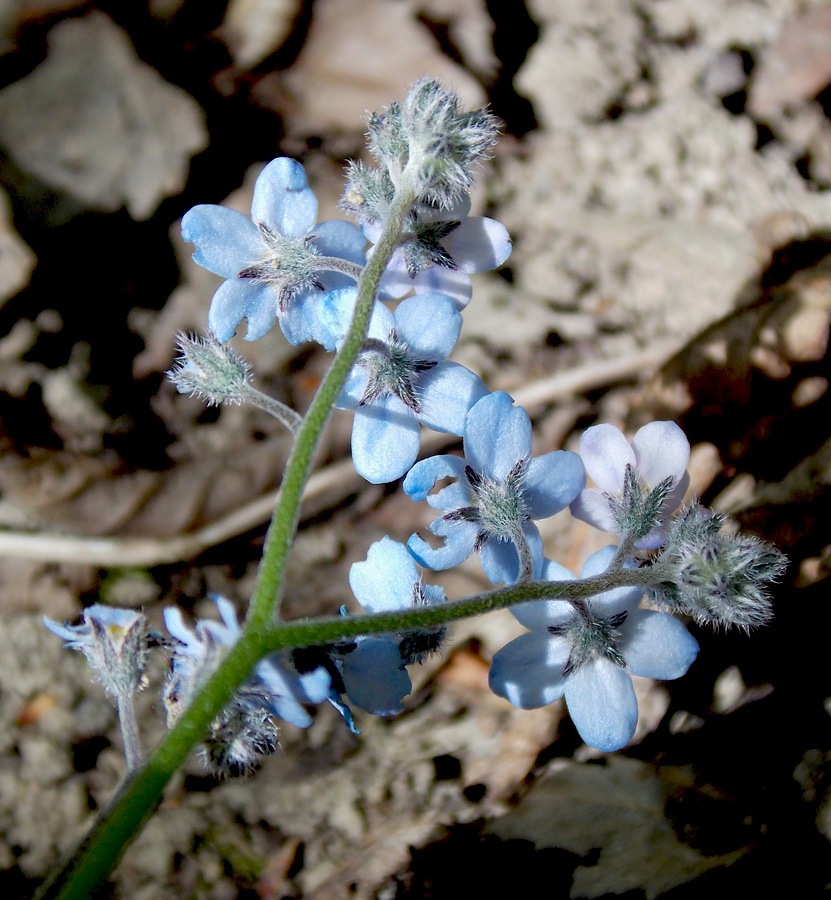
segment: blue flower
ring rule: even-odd
[[[655,549],[665,542],[667,520],[681,503],[690,481],[686,468],[690,452],[689,442],[678,425],[670,421],[648,423],[635,434],[630,444],[619,429],[609,424],[601,424],[587,429],[580,440],[580,454],[588,475],[598,487],[584,490],[571,506],[572,515],[602,530],[614,534],[620,532],[613,509],[623,496],[627,467],[631,467],[641,490],[647,494],[666,479],[672,479],[672,486],[661,512],[662,523],[634,543],[638,549]]]
[[[467,368],[446,359],[459,339],[461,316],[450,298],[438,293],[427,293],[404,299],[393,313],[380,303],[376,304],[370,324],[367,342],[346,382],[336,405],[343,409],[355,408],[352,438],[353,462],[358,473],[371,483],[386,483],[402,477],[417,459],[420,443],[420,423],[437,431],[461,435],[468,410],[488,392],[481,379]],[[320,319],[328,325],[333,341],[344,334],[351,318],[356,296],[355,289],[343,289],[329,294],[321,309]]]
[[[333,650],[332,656],[342,680],[343,691],[351,702],[360,708],[375,715],[392,716],[402,712],[402,700],[411,690],[411,682],[406,669],[407,664],[420,661],[440,645],[446,629],[422,629],[410,633],[361,636],[350,644]],[[356,598],[368,613],[381,613],[446,602],[445,592],[441,587],[422,584],[415,562],[402,544],[386,537],[370,546],[366,561],[352,564],[349,577],[350,585]],[[333,697],[334,705],[343,711],[337,691]]]
[[[424,204],[415,204],[400,243],[388,264],[379,286],[381,300],[398,299],[413,290],[417,293],[439,292],[450,296],[459,310],[469,303],[472,293],[471,274],[496,268],[504,263],[511,251],[511,242],[507,231],[501,223],[490,218],[469,216],[470,200],[466,194],[450,209],[440,209]],[[384,224],[371,222],[363,225],[364,234],[375,244]]]
[[[531,630],[508,644],[494,655],[490,673],[491,689],[519,708],[530,709],[550,704],[564,696],[574,725],[586,743],[603,751],[618,750],[630,741],[636,729],[638,710],[631,674],[669,681],[684,675],[698,654],[698,644],[681,622],[665,612],[637,608],[643,592],[640,588],[618,588],[580,602],[560,600],[534,601],[511,608],[517,620]],[[617,549],[611,545],[588,558],[582,572],[584,578],[605,572]],[[572,580],[575,576],[559,564],[545,560],[541,578],[551,581]]]
[[[433,569],[446,569],[457,565],[477,550],[485,573],[493,583],[513,583],[519,575],[519,559],[512,537],[522,530],[531,550],[537,576],[543,559],[542,540],[533,519],[547,518],[564,509],[584,487],[585,475],[579,457],[570,451],[555,451],[531,460],[531,421],[523,408],[513,406],[513,399],[505,392],[495,392],[478,401],[468,413],[463,434],[464,459],[453,456],[437,456],[418,462],[405,477],[404,489],[415,500],[426,500],[432,507],[446,511],[430,525],[430,531],[446,540],[442,547],[434,548],[417,535],[412,535],[407,545],[420,565]],[[456,481],[431,495],[436,482],[450,477]]]
[[[164,617],[168,631],[174,639],[171,674],[165,689],[164,699],[170,723],[174,722],[202,684],[216,669],[225,653],[239,638],[241,632],[233,604],[225,598],[214,597],[222,621],[199,619],[192,630],[186,626],[178,608],[165,608]],[[251,675],[234,697],[241,706],[267,710],[279,718],[302,728],[308,727],[313,721],[301,704],[315,704],[327,699],[330,686],[329,676],[321,667],[301,676],[290,668],[284,655],[277,653],[259,662]]]
[[[317,199],[308,185],[302,165],[286,157],[270,161],[255,182],[251,218],[235,210],[215,205],[199,205],[190,210],[182,219],[182,236],[197,247],[192,257],[199,265],[227,279],[214,294],[209,315],[209,328],[222,343],[230,339],[244,317],[247,321],[246,339],[255,340],[268,333],[277,317],[287,340],[296,345],[308,340],[317,340],[317,305],[321,292],[350,284],[348,275],[322,270],[315,260],[321,257],[335,257],[363,266],[365,239],[357,225],[344,221],[327,221],[316,226]]]

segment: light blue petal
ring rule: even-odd
[[[477,375],[466,368],[456,363],[444,361],[420,376],[418,383],[418,397],[421,408],[418,417],[422,424],[436,431],[460,435],[464,432],[467,414],[474,404],[488,394],[488,389]]]
[[[448,250],[459,270],[469,273],[491,270],[503,264],[511,253],[511,241],[505,226],[493,219],[480,217],[469,217],[440,242]]]
[[[551,636],[546,631],[534,631],[523,635],[511,642],[496,653],[492,662],[489,677],[491,690],[519,708],[532,709],[548,705],[563,696],[567,684],[563,672],[569,657],[570,645],[563,638]]]
[[[335,404],[336,408],[343,409],[352,409],[358,406],[365,392],[368,383],[369,375],[368,371],[362,366],[354,365],[350,371],[338,397]]]
[[[244,317],[249,319],[249,332],[251,329],[250,322],[252,318],[256,323],[256,332],[258,337],[268,331],[276,317],[276,296],[272,288],[266,284],[258,284],[242,279],[229,279],[222,284],[213,296],[208,317],[209,329],[223,343],[232,337]]]
[[[330,220],[316,225],[312,231],[313,243],[321,255],[347,260],[361,266],[365,264],[366,239],[360,228],[352,223],[344,220]],[[321,275],[321,280],[327,290],[354,285],[354,279],[340,273],[328,272]]]
[[[565,693],[569,713],[582,739],[589,745],[605,752],[617,750],[628,744],[634,734],[638,717],[637,701],[631,678],[626,671],[608,660],[601,658],[585,662],[567,679]]]
[[[317,199],[308,184],[303,166],[294,160],[287,158],[276,158],[265,167],[256,180],[252,203],[252,219],[267,226],[270,230],[291,238],[304,238],[315,225],[317,214]]]
[[[317,704],[322,702],[327,699],[331,688],[331,678],[328,672],[321,666],[310,672],[299,676],[301,689],[307,701],[313,704]]]
[[[585,474],[582,462],[578,455],[569,451],[554,451],[533,459],[527,468],[524,484],[524,495],[530,516],[535,519],[544,519],[556,514],[565,508],[578,496],[585,486]]]
[[[335,350],[336,339],[320,321],[320,309],[326,293],[313,288],[296,293],[292,296],[285,312],[279,316],[280,326],[287,340],[294,346],[310,341],[315,341],[323,345],[328,350]],[[249,321],[249,332],[252,327]]]
[[[448,455],[440,455],[421,460],[409,471],[403,483],[404,490],[413,500],[420,501],[427,500],[430,505],[439,509],[454,509],[464,505],[470,505],[469,494],[465,489],[461,495],[458,490],[453,492],[453,496],[444,493],[452,487],[462,487],[458,485],[451,485],[441,490],[435,495],[430,495],[430,492],[438,481],[447,478],[454,478],[465,484],[465,460],[459,457]]]
[[[356,471],[369,482],[375,484],[387,483],[404,476],[416,460],[420,443],[420,432],[418,423],[411,411],[396,396],[388,396],[356,409],[352,434],[352,456]]]
[[[651,489],[670,476],[675,484],[683,477],[689,460],[690,450],[689,442],[681,428],[673,421],[655,421],[644,426],[633,436],[632,445],[637,461],[637,469],[640,480],[647,488]]]
[[[653,610],[639,609],[631,612],[620,629],[622,635],[616,646],[623,656],[632,674],[663,680],[672,680],[685,674],[697,656],[699,647],[695,639],[678,619],[669,614]]]
[[[468,413],[464,435],[465,456],[471,466],[480,474],[494,481],[502,481],[520,460],[529,460],[531,453],[532,439],[530,418],[523,408],[514,406],[512,398],[505,392],[494,392],[479,400]]]
[[[479,560],[486,575],[493,584],[501,583],[512,584],[516,581],[519,575],[519,557],[512,542],[495,538],[488,538],[480,549]],[[541,536],[536,526],[531,522],[525,522],[522,527],[529,545],[534,563],[533,578],[539,578],[542,566],[544,549]]]
[[[443,587],[436,585],[422,584],[422,589],[428,606],[429,605],[434,605],[446,602],[447,600],[446,593]]]
[[[349,579],[350,586],[357,600],[370,613],[391,611],[408,608],[413,604],[415,586],[419,581],[419,574],[415,562],[406,547],[388,537],[370,545],[366,561],[354,563],[350,568]]]
[[[370,713],[382,716],[394,716],[402,711],[402,700],[411,690],[411,682],[400,656],[397,643],[380,637],[365,637],[358,642],[355,650],[342,656],[341,672],[347,696],[352,703]]]
[[[338,342],[345,336],[351,323],[357,299],[357,289],[350,287],[330,291],[322,296],[318,311],[320,326]],[[380,303],[376,301],[371,317],[367,337],[386,342],[394,323],[393,314]]]
[[[574,608],[570,603],[564,600],[541,600],[517,605],[510,608],[511,612],[524,627],[531,629],[539,629],[544,630],[550,626],[560,625],[570,621],[574,614]],[[576,576],[569,570],[553,561],[544,558],[540,574],[541,581],[568,581],[575,580]]]
[[[439,293],[423,293],[404,299],[394,312],[395,327],[399,337],[409,345],[415,355],[421,358],[436,361],[444,360],[449,356],[458,340],[462,323],[462,318],[449,297]]]
[[[472,284],[470,275],[459,270],[453,270],[438,266],[434,266],[420,271],[416,276],[414,280],[410,280],[410,286],[414,287],[417,295],[424,292],[439,292],[449,297],[459,311],[463,310],[469,303],[472,296]]]
[[[407,270],[401,251],[395,251],[388,263],[379,283],[378,295],[381,300],[386,301],[397,300],[409,293],[414,288],[414,283]]]
[[[605,423],[588,428],[581,437],[579,451],[587,473],[601,491],[614,496],[618,495],[623,489],[626,465],[636,466],[635,452],[621,431],[613,425]]]
[[[47,629],[66,642],[66,646],[75,649],[79,649],[90,637],[90,631],[89,626],[83,624],[74,626],[63,625],[43,615],[42,620]],[[165,609],[165,615],[169,611]]]
[[[252,221],[241,212],[216,205],[198,205],[187,212],[182,220],[181,229],[184,240],[197,245],[192,257],[200,266],[226,278],[234,278],[244,269],[258,261],[264,249],[258,230]]]
[[[430,530],[437,536],[446,538],[444,544],[436,549],[415,533],[411,536],[407,546],[418,563],[424,567],[434,570],[445,570],[458,565],[472,554],[478,533],[477,525],[466,521],[448,522],[441,517],[431,524]]]
[[[571,515],[605,532],[615,533],[617,528],[608,499],[604,493],[597,489],[591,488],[582,491],[570,505]]]
[[[608,617],[627,611],[635,610],[639,604],[644,592],[642,587],[621,587],[589,598],[588,603],[592,610],[599,614]],[[589,556],[584,565],[581,577],[586,578],[602,574],[607,571],[608,567],[616,553],[617,547],[613,545],[609,545]],[[623,567],[627,569],[633,569],[638,567],[638,563],[632,559],[627,559]]]
[[[191,643],[196,639],[193,631],[185,625],[181,611],[175,607],[164,608],[163,615],[166,627],[171,636],[186,646]],[[47,626],[57,634],[59,633],[47,624]]]

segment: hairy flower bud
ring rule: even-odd
[[[689,615],[699,622],[746,629],[763,624],[773,615],[768,592],[769,585],[779,579],[787,565],[787,558],[772,545],[753,536],[721,532],[724,518],[694,503],[682,512],[671,524],[668,532],[666,548],[654,566],[666,579],[652,590],[656,600],[675,611]]]
[[[371,152],[387,170],[393,183],[397,184],[406,169],[419,200],[447,209],[473,186],[473,169],[491,151],[497,140],[498,124],[496,118],[484,110],[466,111],[460,110],[458,97],[435,80],[423,79],[414,84],[403,103],[392,103],[384,110],[371,116],[369,123],[369,144]]]
[[[187,393],[204,401],[210,405],[239,404],[243,402],[248,387],[251,365],[237,354],[226,344],[221,343],[211,332],[202,337],[193,337],[180,333],[177,337],[178,348],[181,354],[167,376],[180,393]]]
[[[148,655],[148,643],[147,620],[143,614],[135,610],[108,607],[100,604],[96,604],[84,610],[82,623],[74,626],[62,625],[46,617],[43,621],[47,628],[65,641],[65,647],[83,652],[91,669],[107,693],[117,700],[141,690],[144,686],[144,676]]]

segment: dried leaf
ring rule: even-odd
[[[667,788],[648,765],[614,755],[602,766],[561,763],[557,771],[537,782],[516,808],[490,825],[488,830],[503,838],[532,840],[537,848],[549,847],[562,849],[584,856],[599,848],[597,862],[576,868],[572,896],[589,898],[641,890],[646,898],[652,898],[677,885],[685,883],[713,868],[730,864],[743,854],[741,845],[729,853],[704,855],[681,841],[664,813],[667,797]],[[695,789],[685,771],[668,769],[662,774],[676,777],[673,792]]]

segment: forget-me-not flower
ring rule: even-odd
[[[504,263],[511,251],[511,243],[507,230],[500,222],[486,217],[469,216],[470,200],[465,194],[449,209],[440,209],[424,204],[416,204],[410,214],[400,243],[387,266],[379,286],[380,295],[383,300],[398,299],[413,290],[418,294],[437,291],[450,296],[459,310],[468,305],[472,295],[471,274],[496,268]],[[363,225],[364,234],[374,243],[378,240],[384,223],[368,222]]]
[[[690,452],[689,442],[678,425],[670,421],[648,423],[636,432],[630,444],[619,429],[609,424],[596,425],[586,430],[581,439],[579,451],[587,473],[597,486],[583,491],[571,505],[572,515],[604,531],[620,535],[620,516],[615,514],[624,495],[628,468],[632,472],[641,491],[646,495],[667,480],[671,479],[671,486],[660,511],[660,523],[646,534],[635,541],[637,549],[655,549],[663,544],[666,536],[666,521],[680,504],[689,485],[689,476],[686,470]]]
[[[371,483],[386,483],[402,477],[416,460],[420,444],[420,423],[436,431],[462,435],[468,410],[488,392],[481,379],[465,367],[446,359],[455,345],[461,329],[461,315],[447,296],[435,292],[404,299],[393,312],[377,302],[368,329],[368,339],[335,405],[343,409],[355,408],[352,438],[352,457],[357,472]],[[329,293],[321,309],[321,321],[327,323],[332,335],[342,336],[347,329],[355,303],[356,289],[343,289]]]
[[[164,614],[166,627],[175,641],[172,650],[172,667],[164,698],[170,721],[175,721],[203,682],[212,675],[225,652],[236,643],[241,633],[233,603],[224,598],[216,596],[215,600],[222,622],[200,618],[192,629],[185,624],[179,608],[166,608]],[[266,709],[279,718],[302,728],[308,727],[313,720],[301,704],[318,704],[327,698],[330,685],[329,675],[321,667],[302,675],[291,670],[282,654],[273,654],[257,664],[252,674],[237,694],[241,705]]]
[[[375,715],[392,716],[402,712],[402,700],[412,689],[406,665],[421,660],[440,645],[445,632],[442,627],[404,633],[360,636],[347,646],[333,649],[331,654],[342,680],[343,691],[349,700],[360,708]],[[370,546],[366,560],[352,565],[348,579],[354,595],[366,611],[372,613],[388,612],[446,602],[446,595],[442,587],[423,584],[414,560],[403,545],[386,537]],[[334,696],[334,705],[344,712],[339,696]]]
[[[446,539],[442,547],[434,548],[418,535],[411,536],[408,546],[418,562],[430,569],[446,569],[457,565],[477,550],[485,573],[493,583],[516,581],[520,571],[515,539],[523,534],[532,555],[536,577],[543,560],[542,539],[533,520],[550,517],[568,506],[586,484],[583,466],[578,455],[569,451],[554,451],[531,460],[532,437],[530,420],[524,408],[514,406],[512,398],[504,392],[495,392],[479,400],[468,413],[463,434],[464,459],[449,455],[432,457],[417,463],[405,478],[404,489],[415,500],[426,500],[432,507],[446,511],[430,525],[430,531]],[[445,477],[456,481],[434,494],[429,493]]]
[[[698,644],[681,622],[668,613],[637,608],[642,594],[642,588],[617,588],[580,601],[551,600],[533,601],[510,608],[513,614],[529,631],[508,644],[494,655],[489,678],[492,690],[518,707],[528,709],[544,706],[564,697],[571,717],[584,742],[605,752],[620,749],[630,741],[637,725],[638,709],[631,674],[669,681],[685,674],[697,655]],[[582,573],[584,578],[605,572],[617,549],[611,545],[588,558]],[[541,578],[551,581],[571,580],[576,576],[556,563],[545,560]]]
[[[209,314],[209,328],[222,343],[230,339],[243,319],[247,319],[247,340],[255,340],[268,333],[277,318],[287,339],[294,345],[317,338],[317,305],[321,292],[344,286],[354,280],[347,274],[321,267],[320,258],[337,258],[362,267],[366,240],[358,227],[346,221],[328,221],[316,225],[318,202],[307,182],[303,166],[290,158],[278,158],[267,164],[255,182],[251,218],[235,210],[216,205],[198,205],[185,214],[182,221],[182,236],[197,247],[192,257],[199,265],[227,279],[214,294]]]

